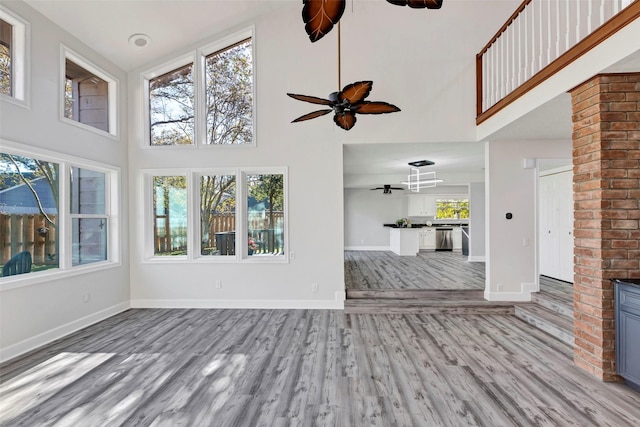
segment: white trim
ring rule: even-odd
[[[489,301],[506,301],[523,302],[527,302],[531,301],[531,293],[536,291],[536,283],[521,283],[521,292],[504,292],[492,291],[489,289],[485,289],[484,298]]]
[[[346,246],[345,245],[344,250],[355,251],[389,251],[391,250],[389,246]]]
[[[486,262],[486,256],[468,256],[467,262]]]
[[[177,308],[186,309],[190,308],[207,309],[214,309],[218,308],[231,309],[340,309],[344,309],[344,300],[263,300],[211,299],[131,299],[131,308],[155,308],[168,309]],[[336,296],[340,293],[341,292],[336,292]]]
[[[59,116],[61,121],[104,136],[105,135],[115,139],[119,139],[118,102],[119,80],[90,61],[80,55],[62,43],[60,46],[60,91]],[[103,80],[107,82],[108,122],[108,132],[66,117],[64,115],[66,76],[66,61],[67,59]]]
[[[66,336],[86,327],[101,321],[125,311],[130,308],[130,302],[126,301],[107,308],[60,326],[26,339],[10,346],[0,349],[0,364],[56,340]]]
[[[5,95],[0,95],[1,100],[26,108],[30,108],[30,53],[31,38],[30,23],[20,16],[11,11],[0,4],[0,18],[12,25],[12,72],[11,81],[13,94],[11,96]]]

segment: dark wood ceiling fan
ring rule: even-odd
[[[316,42],[332,30],[335,25],[337,25],[344,12],[345,8],[346,0],[303,0],[303,4],[302,17],[305,24],[305,29],[311,41]],[[440,9],[444,0],[387,0],[389,3],[400,6],[406,6],[416,9]]]
[[[373,81],[360,81],[346,85],[341,90],[341,55],[340,24],[338,21],[338,91],[330,93],[327,99],[300,94],[286,93],[289,97],[314,104],[326,106],[330,108],[315,111],[299,117],[293,120],[292,123],[304,121],[319,117],[333,112],[334,116],[333,120],[336,125],[341,128],[348,131],[354,126],[357,120],[356,114],[383,114],[401,111],[397,106],[381,101],[369,101],[365,100],[372,91]]]
[[[356,114],[381,114],[402,111],[396,106],[386,102],[374,101],[366,101],[365,99],[370,93],[373,83],[372,81],[361,81],[346,85],[341,91],[330,93],[329,99],[325,99],[311,96],[288,93],[287,95],[295,99],[315,104],[324,105],[331,108],[315,111],[294,119],[291,123],[304,121],[325,115],[334,111],[334,121],[336,125],[345,130],[349,130],[357,123]]]

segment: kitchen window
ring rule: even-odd
[[[469,219],[469,199],[438,199],[436,202],[436,219]]]

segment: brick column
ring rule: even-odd
[[[574,231],[575,242],[574,291],[574,331],[575,335],[574,360],[577,365],[605,381],[614,381],[618,379],[615,373],[614,289],[610,278],[640,278],[640,204],[640,73],[600,75],[572,90],[573,127],[574,197],[575,214]]]

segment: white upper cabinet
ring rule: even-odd
[[[408,216],[430,216],[435,217],[436,209],[436,196],[414,195],[408,195]]]

